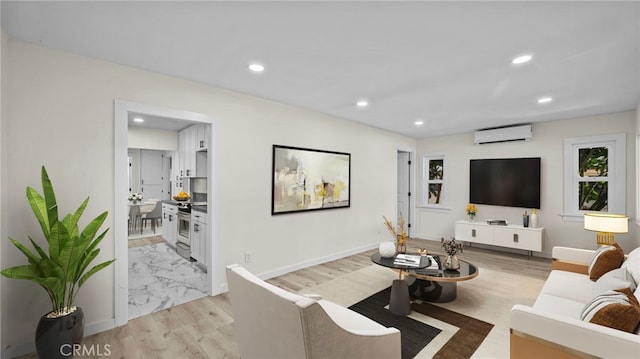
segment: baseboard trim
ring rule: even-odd
[[[0,355],[1,358],[14,358],[36,352],[35,343],[36,342],[32,341],[9,347],[3,349]],[[84,336],[86,337],[94,334],[109,330],[115,328],[115,319],[113,318],[98,322],[85,326]]]

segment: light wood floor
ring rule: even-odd
[[[83,345],[108,346],[113,358],[238,358],[238,352],[234,337],[232,313],[228,295],[222,294],[217,296],[204,298],[129,321],[127,325],[84,338]],[[274,284],[294,292],[320,284],[371,265],[370,256],[377,250],[372,250],[363,253],[289,273],[268,281]],[[466,248],[460,257],[480,267],[542,279],[546,279],[551,269],[551,259],[546,259],[477,248]],[[429,252],[442,253],[439,242],[410,239],[408,245],[409,251],[416,248],[426,248]],[[24,357],[33,359],[35,353]]]
[[[130,248],[148,245],[150,244],[154,244],[166,242],[165,241],[160,234],[157,236],[150,237],[135,239],[129,239],[128,242],[128,248]]]

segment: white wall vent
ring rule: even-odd
[[[513,141],[523,141],[532,139],[532,125],[521,125],[519,126],[506,127],[476,131],[474,134],[474,144],[482,144]]]

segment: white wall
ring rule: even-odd
[[[11,105],[7,113],[5,135],[8,157],[2,172],[9,189],[1,199],[12,204],[12,210],[2,222],[7,234],[24,242],[29,234],[39,239],[39,229],[24,196],[24,188],[28,185],[40,188],[39,177],[40,164],[46,165],[58,195],[62,213],[72,211],[87,194],[91,196],[85,220],[107,209],[110,214],[106,226],[113,227],[114,196],[126,195],[114,193],[114,99],[203,113],[213,118],[217,139],[215,146],[218,174],[216,185],[220,228],[216,229],[222,244],[219,267],[243,260],[245,251],[252,252],[252,262],[246,265],[257,274],[274,273],[325,258],[375,246],[381,241],[389,238],[382,221],[382,215],[392,216],[396,206],[396,151],[398,147],[415,149],[415,140],[331,117],[202,85],[10,40],[8,44],[10,77],[6,97]],[[352,153],[351,208],[274,216],[270,214],[271,147],[274,143]],[[31,341],[39,317],[49,309],[48,298],[35,284],[2,278],[2,349]],[[84,308],[87,326],[102,324],[114,317],[114,270],[112,265],[91,279],[80,292],[77,303]],[[1,240],[2,266],[17,265],[25,261],[5,240]],[[104,240],[99,261],[113,257],[115,239],[111,233]]]
[[[0,29],[0,242],[4,241],[7,236],[6,227],[2,224],[6,223],[6,213],[7,203],[5,195],[6,191],[5,170],[6,163],[5,159],[6,153],[5,147],[6,143],[5,138],[5,131],[4,131],[7,107],[5,104],[6,87],[8,70],[7,51],[7,37],[2,29]],[[0,349],[4,348],[2,336],[2,325],[0,325]],[[2,308],[2,300],[3,294],[2,287],[0,284],[0,308]],[[2,257],[0,254],[0,268],[4,268]]]
[[[446,157],[446,168],[448,180],[451,211],[438,212],[418,207],[416,216],[417,236],[428,239],[438,239],[444,236],[453,236],[455,220],[466,219],[465,207],[469,199],[469,160],[477,158],[524,157],[541,157],[541,208],[538,212],[538,225],[546,228],[542,255],[550,257],[551,248],[556,245],[561,245],[582,248],[596,248],[595,233],[583,230],[581,222],[564,222],[560,215],[563,211],[563,142],[564,138],[616,133],[627,133],[627,215],[632,218],[636,217],[635,208],[636,188],[635,175],[637,163],[634,148],[636,128],[636,113],[633,111],[592,117],[537,123],[533,125],[533,140],[525,142],[512,142],[478,145],[473,145],[473,133],[419,140],[417,146],[419,167],[421,164],[421,156],[432,153],[444,153]],[[493,218],[505,219],[512,223],[521,223],[521,216],[525,209],[483,205],[478,205],[478,220]],[[639,233],[637,226],[630,226],[628,234],[615,234],[616,241],[627,251],[640,245]],[[416,172],[421,173],[421,168]]]
[[[128,132],[128,142],[129,148],[172,151],[178,151],[178,132],[166,130],[141,128],[137,127],[129,127]]]

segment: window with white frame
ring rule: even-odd
[[[423,157],[423,178],[422,205],[430,207],[443,207],[446,202],[446,185],[445,180],[446,176],[445,167],[445,159],[444,155],[432,155]]]
[[[625,134],[607,135],[564,139],[564,219],[569,220],[581,220],[584,212],[604,212],[626,214],[626,138]]]

